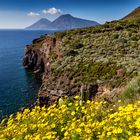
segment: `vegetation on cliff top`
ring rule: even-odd
[[[140,55],[139,57],[140,49],[140,26],[139,22],[117,21],[112,21],[114,22],[107,23],[101,26],[92,27],[83,29],[77,29],[60,33],[55,33],[54,36],[62,41],[61,49],[63,56],[61,62],[56,61],[56,58],[53,58],[51,62],[52,64],[52,73],[55,77],[60,79],[58,80],[65,79],[63,78],[66,74],[70,80],[73,80],[73,84],[75,85],[83,83],[94,83],[108,85],[109,88],[113,88],[122,86],[126,85],[127,81],[131,80],[134,77],[138,75],[140,68]],[[119,74],[120,69],[122,72]]]

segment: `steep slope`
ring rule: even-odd
[[[52,21],[47,20],[49,19],[43,18],[41,19],[32,25],[26,28],[27,29],[46,29],[51,22]]]
[[[124,21],[116,21],[108,23],[101,26],[98,26],[62,32],[58,32],[50,36],[44,36],[38,39],[31,45],[26,48],[24,60],[24,66],[36,72],[43,72],[43,82],[38,95],[40,105],[46,104],[50,104],[53,102],[66,95],[71,96],[78,94],[82,94],[82,98],[87,99],[100,98],[104,98],[108,101],[114,102],[117,100],[113,96],[117,96],[121,93],[128,82],[139,74],[140,68],[140,24],[135,22],[135,23]],[[131,99],[133,98],[131,94]]]
[[[135,20],[139,20],[140,22],[140,7],[139,7],[134,10],[129,14],[122,19],[124,20],[129,20],[130,21]]]
[[[58,18],[54,21],[48,26],[48,29],[65,30],[73,29],[76,28],[80,28],[92,26],[99,25],[97,22],[83,19],[77,18],[74,17],[69,14],[65,14],[67,15],[63,15]]]

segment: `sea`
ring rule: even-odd
[[[49,34],[53,33],[53,31],[39,30],[20,30],[16,29],[18,30],[0,30],[0,118],[4,116],[8,116],[11,114],[15,113],[21,109],[22,108],[27,107],[31,105],[35,102],[37,98],[37,94],[41,83],[35,76],[31,71],[25,70],[22,64],[22,59],[24,55],[24,51],[25,47],[27,44],[31,44],[33,39],[37,38],[44,34]]]

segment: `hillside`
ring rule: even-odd
[[[89,27],[92,26],[99,25],[97,22],[83,19],[77,18],[72,16],[68,14],[67,15],[63,15],[58,18],[49,25],[48,29],[63,30],[67,30],[77,28]]]
[[[140,21],[140,7],[137,8],[130,13],[126,16],[122,19],[124,20],[128,20],[133,21],[131,20],[136,20]]]
[[[25,67],[31,69],[35,71],[35,73],[39,72],[43,73],[43,82],[38,95],[40,105],[46,104],[48,105],[62,97],[66,95],[71,96],[78,94],[84,94],[82,98],[87,99],[104,98],[112,102],[115,102],[116,98],[120,97],[120,95],[125,88],[129,81],[138,76],[140,68],[140,54],[140,40],[139,23],[135,23],[126,21],[115,21],[108,23],[94,27],[85,28],[62,32],[58,32],[50,36],[44,36],[38,39],[34,40],[32,45],[31,45],[26,48],[25,55],[23,63]],[[135,91],[134,95],[125,95],[125,100],[130,98],[139,98],[139,92]]]
[[[99,25],[100,24],[94,21],[87,20],[74,17],[69,14],[65,14],[67,15],[63,15],[59,17],[55,20],[52,22],[51,22],[46,19],[42,19],[32,25],[26,28],[29,29],[39,29],[54,30],[68,30],[76,28],[90,27],[91,26]]]
[[[27,29],[46,29],[51,22],[52,21],[47,20],[49,19],[43,18],[41,19],[35,23],[31,25],[28,27],[25,28]]]

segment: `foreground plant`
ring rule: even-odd
[[[7,121],[3,120],[0,126],[0,140],[45,140],[56,139],[70,140],[68,139],[77,140],[95,140],[93,139],[110,140],[114,139],[118,140],[120,139],[140,140],[140,100],[134,104],[129,104],[125,106],[121,106],[121,101],[118,101],[118,105],[113,105],[112,108],[108,108],[108,103],[104,102],[100,102],[88,101],[82,105],[79,100],[77,95],[73,101],[65,101],[58,105],[55,104],[48,108],[36,106],[33,110],[25,109],[24,112],[18,112],[15,116],[11,115]]]

